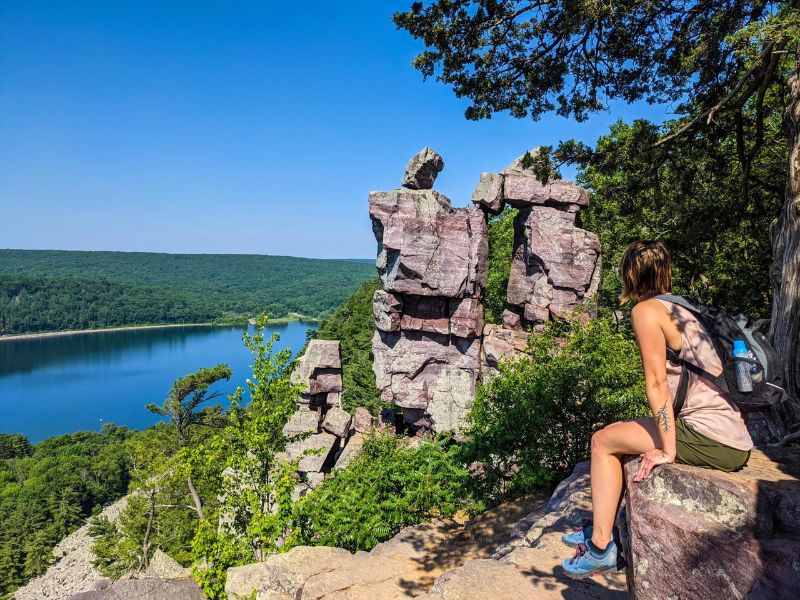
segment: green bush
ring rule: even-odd
[[[418,524],[434,518],[451,516],[459,510],[471,511],[475,508],[465,490],[469,475],[468,471],[459,461],[457,446],[444,437],[424,442],[417,448],[410,448],[392,434],[377,434],[366,439],[362,453],[345,468],[335,471],[333,476],[299,502],[296,511],[296,529],[291,539],[291,545],[325,545],[341,547],[352,551],[369,550],[379,542],[389,539],[405,527]]]
[[[500,365],[500,374],[481,387],[469,417],[464,459],[482,464],[482,476],[478,480],[478,494],[490,501],[497,501],[552,483],[567,473],[578,462],[588,456],[591,434],[608,423],[645,414],[646,408],[644,384],[638,349],[634,341],[615,331],[609,320],[597,319],[587,323],[550,323],[543,334],[530,336],[529,356]]]

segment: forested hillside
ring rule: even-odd
[[[327,317],[361,282],[374,275],[374,266],[367,261],[310,259],[276,256],[248,255],[184,255],[143,253],[0,250],[0,334],[4,334],[128,325],[210,321],[267,312],[273,317],[282,317],[292,313],[319,318]]]

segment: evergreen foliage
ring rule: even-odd
[[[617,307],[622,284],[617,271],[621,256],[628,243],[638,239],[659,239],[667,245],[673,258],[673,284],[675,293],[685,293],[735,314],[742,312],[755,319],[769,317],[771,306],[770,269],[772,254],[768,232],[783,200],[783,186],[779,184],[787,159],[780,127],[780,110],[776,109],[765,121],[765,136],[773,142],[774,151],[765,154],[751,166],[746,193],[742,188],[743,175],[736,159],[736,138],[724,122],[693,135],[689,141],[666,148],[655,144],[662,134],[661,127],[646,121],[618,122],[612,126],[609,134],[601,137],[594,149],[577,158],[582,165],[577,180],[592,192],[591,205],[582,214],[584,227],[599,234],[603,259],[603,276],[600,293],[600,306]],[[667,124],[670,131],[678,130],[683,120]],[[773,96],[767,102],[776,104]]]
[[[644,415],[648,412],[639,352],[635,341],[616,331],[607,319],[596,319],[586,324],[555,322],[548,324],[544,333],[529,336],[529,355],[500,365],[500,373],[482,386],[469,416],[463,459],[466,465],[476,461],[482,466],[482,474],[476,481],[476,494],[488,502],[497,502],[555,482],[589,454],[591,435],[597,430],[615,421]]]
[[[108,424],[101,432],[82,432],[49,438],[31,448],[23,436],[3,436],[4,455],[0,460],[0,597],[8,594],[31,578],[40,574],[50,565],[52,547],[80,525],[85,517],[124,494],[127,488],[129,477],[126,465],[125,444],[134,434],[126,429]]]

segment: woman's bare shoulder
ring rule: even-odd
[[[633,308],[631,312],[632,317],[637,318],[637,316],[645,318],[649,318],[666,314],[667,310],[666,306],[659,300],[655,298],[651,298],[646,300],[638,302]]]

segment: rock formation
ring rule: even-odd
[[[291,384],[303,387],[297,402],[297,410],[283,429],[285,435],[299,437],[287,446],[286,457],[290,460],[299,460],[298,470],[300,481],[295,491],[295,497],[300,497],[323,481],[326,474],[334,467],[341,456],[346,454],[349,461],[361,448],[361,438],[350,448],[355,432],[351,415],[341,407],[340,399],[343,388],[339,340],[311,340],[302,356],[297,359],[297,365],[291,376]],[[361,418],[359,426],[365,429],[372,419],[364,420],[363,409],[357,413]]]
[[[373,340],[374,370],[383,401],[401,408],[403,420],[417,433],[458,429],[472,404],[480,377],[492,374],[501,358],[515,355],[526,348],[527,332],[541,322],[555,318],[583,318],[594,314],[591,308],[573,313],[596,293],[600,276],[599,242],[597,236],[578,227],[578,212],[589,203],[586,191],[570,182],[560,180],[543,183],[518,159],[502,173],[483,173],[472,197],[474,208],[453,208],[449,199],[430,188],[443,165],[441,157],[427,147],[409,161],[401,188],[388,192],[372,192],[369,196],[369,210],[378,247],[376,264],[383,286],[372,299],[376,328]],[[488,249],[487,214],[501,212],[506,204],[516,207],[514,256],[508,287],[508,307],[501,326],[483,326],[483,296],[487,273]]]
[[[629,586],[632,600],[661,599],[667,597],[696,600],[741,599],[796,599],[800,581],[800,448],[783,450],[754,451],[747,466],[739,472],[729,473],[677,464],[659,467],[642,483],[631,483],[636,466],[635,458],[626,463]]]

